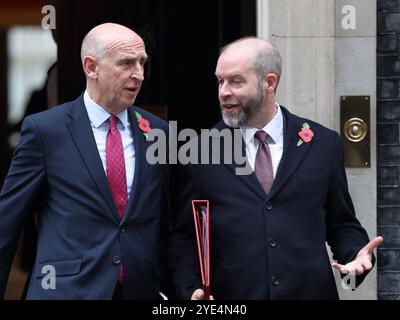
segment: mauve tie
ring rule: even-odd
[[[266,142],[268,135],[267,133],[261,130],[259,130],[255,133],[255,137],[259,140],[259,147],[257,151],[255,165],[255,172],[258,179],[260,183],[263,187],[266,193],[268,194],[271,188],[273,181],[273,171],[271,155],[269,147],[267,142]]]

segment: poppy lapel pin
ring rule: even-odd
[[[146,139],[148,138],[148,134],[151,130],[150,124],[148,120],[142,117],[142,116],[139,112],[135,111],[136,119],[137,117],[138,125],[139,127]]]
[[[298,133],[298,134],[300,138],[298,142],[297,143],[297,147],[298,147],[304,143],[307,143],[311,141],[314,135],[313,131],[311,130],[309,125],[308,123],[304,123],[302,128],[301,129]]]

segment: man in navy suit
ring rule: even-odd
[[[341,273],[355,276],[357,286],[373,266],[373,251],[383,240],[380,236],[370,242],[366,233],[355,216],[353,205],[349,194],[343,162],[341,142],[338,134],[310,120],[295,116],[275,101],[275,93],[281,73],[281,58],[279,52],[268,42],[255,38],[244,38],[230,44],[222,49],[216,68],[219,90],[219,97],[223,119],[215,128],[219,130],[240,130],[243,143],[243,152],[251,169],[249,175],[237,175],[238,163],[193,164],[183,168],[184,184],[181,199],[182,207],[174,224],[171,251],[171,263],[174,267],[174,281],[177,296],[186,299],[204,299],[194,229],[191,200],[210,200],[210,248],[211,294],[216,299],[339,299],[331,267],[339,269]],[[326,249],[327,242],[336,261],[331,265]]]
[[[43,112],[29,116],[23,121],[21,139],[13,157],[11,165],[0,194],[0,297],[3,297],[12,260],[21,231],[29,215],[37,211],[39,228],[37,254],[27,290],[27,299],[158,299],[160,289],[162,237],[166,232],[169,203],[168,198],[168,171],[166,165],[149,165],[145,157],[148,146],[147,135],[151,127],[167,131],[167,124],[153,115],[132,105],[141,87],[143,79],[143,70],[147,57],[143,40],[134,31],[117,24],[107,23],[94,27],[84,38],[81,51],[82,64],[87,80],[87,90],[77,99]]]

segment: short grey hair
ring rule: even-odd
[[[258,81],[262,82],[269,73],[274,73],[277,77],[277,83],[275,91],[277,87],[282,73],[282,59],[280,53],[276,48],[271,45],[268,45],[268,41],[265,41],[265,45],[255,56],[252,62],[252,66],[256,74]],[[231,46],[237,43],[241,42],[245,40],[252,39],[265,40],[252,36],[248,36],[236,40],[232,42],[221,48],[220,55]]]
[[[81,59],[83,63],[83,60],[84,56],[92,56],[100,60],[104,59],[105,53],[104,42],[101,40],[103,40],[101,36],[95,35],[91,33],[88,33],[84,38],[82,42],[81,51]]]
[[[259,81],[263,81],[269,73],[275,74],[277,77],[277,83],[276,87],[278,86],[279,82],[282,72],[282,61],[281,56],[279,52],[276,48],[272,47],[266,47],[259,52],[255,57],[252,64],[257,77]]]

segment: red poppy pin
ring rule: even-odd
[[[135,113],[138,123],[139,127],[143,133],[143,134],[146,138],[146,139],[148,138],[148,134],[151,130],[150,124],[148,120],[142,117],[140,113],[135,111]]]
[[[298,132],[298,134],[300,137],[300,138],[297,144],[297,147],[303,144],[303,143],[307,143],[311,141],[314,135],[313,131],[311,130],[309,125],[308,123],[304,123],[302,128],[301,131]]]

